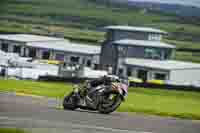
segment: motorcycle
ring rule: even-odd
[[[72,92],[66,96],[64,97],[63,104],[64,109],[69,110],[74,110],[80,108],[80,109],[98,111],[104,114],[108,114],[115,111],[125,99],[128,93],[128,84],[123,82],[119,80],[117,82],[115,79],[115,82],[111,82],[113,81],[106,83],[107,82],[103,82],[94,87],[95,86],[91,86],[91,82],[86,82],[82,85],[76,86],[74,87]]]

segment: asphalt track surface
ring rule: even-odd
[[[132,113],[133,114],[123,113],[118,113],[116,112],[109,115],[103,115],[95,112],[83,111],[79,110],[75,111],[67,111],[60,109],[55,108],[61,104],[59,100],[46,98],[42,97],[18,96],[14,94],[0,93],[0,127],[9,127],[22,128],[28,131],[35,133],[200,133],[200,121],[187,120],[183,120],[172,118],[167,118],[155,116],[150,116]]]

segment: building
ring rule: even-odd
[[[146,59],[130,58],[126,58],[124,64],[126,65],[127,71],[128,76],[135,77],[137,77],[144,80],[162,80],[169,84],[180,85],[193,85],[200,86],[200,64],[188,63],[179,61],[171,60],[156,60]]]
[[[99,46],[95,46],[83,44],[74,43],[62,38],[49,37],[45,36],[34,35],[26,34],[13,34],[11,35],[0,35],[0,49],[5,52],[16,53],[23,57],[31,57],[35,59],[56,60],[62,61],[68,64],[79,64],[94,68],[97,68],[99,64],[99,58],[100,50],[101,50]]]
[[[102,49],[100,61],[101,67],[104,69],[108,69],[110,68],[114,74],[118,74],[117,72],[119,68],[117,68],[118,66],[118,57],[120,52],[118,51],[125,52],[122,54],[128,54],[123,56],[127,57],[144,57],[144,49],[152,47],[152,46],[158,49],[160,49],[156,47],[161,47],[161,49],[163,45],[165,45],[163,48],[167,48],[166,47],[166,44],[159,42],[162,40],[162,36],[168,33],[165,32],[160,30],[150,28],[140,27],[120,26],[109,26],[104,28],[107,30],[106,36],[106,40],[105,40],[102,45]],[[170,50],[172,46],[167,45],[169,47],[169,51],[173,51],[171,50]],[[128,51],[125,50],[128,49]]]
[[[105,70],[111,70],[113,74],[125,77],[132,77],[142,79],[143,81],[156,80],[160,80],[168,82],[179,85],[188,84],[186,85],[196,84],[200,84],[200,64],[182,62],[173,60],[175,56],[175,46],[162,42],[163,35],[167,35],[167,33],[163,31],[155,29],[142,27],[118,26],[106,26],[107,33],[106,38],[102,45],[100,60],[101,68]]]

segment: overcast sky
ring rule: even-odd
[[[176,4],[180,4],[189,5],[196,6],[200,7],[200,0],[128,0],[131,1],[143,1],[154,2],[169,3]]]

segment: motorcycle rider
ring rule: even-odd
[[[88,94],[86,93],[93,88],[97,87],[101,85],[111,85],[112,82],[122,82],[128,85],[129,86],[128,80],[124,77],[119,78],[118,76],[112,75],[106,75],[102,77],[100,77],[100,78],[89,81],[87,81],[85,87],[83,87],[84,89],[82,91],[83,96],[84,94]]]
[[[86,93],[92,89],[101,85],[109,85],[113,82],[120,82],[119,78],[117,76],[111,75],[107,75],[100,77],[100,78],[88,81],[86,81],[82,88],[81,93],[82,96],[85,96]]]
[[[103,84],[105,85],[109,85],[113,82],[120,82],[120,81],[119,77],[112,75],[106,75],[104,76],[99,78],[91,81],[90,82],[91,87],[96,87]]]

